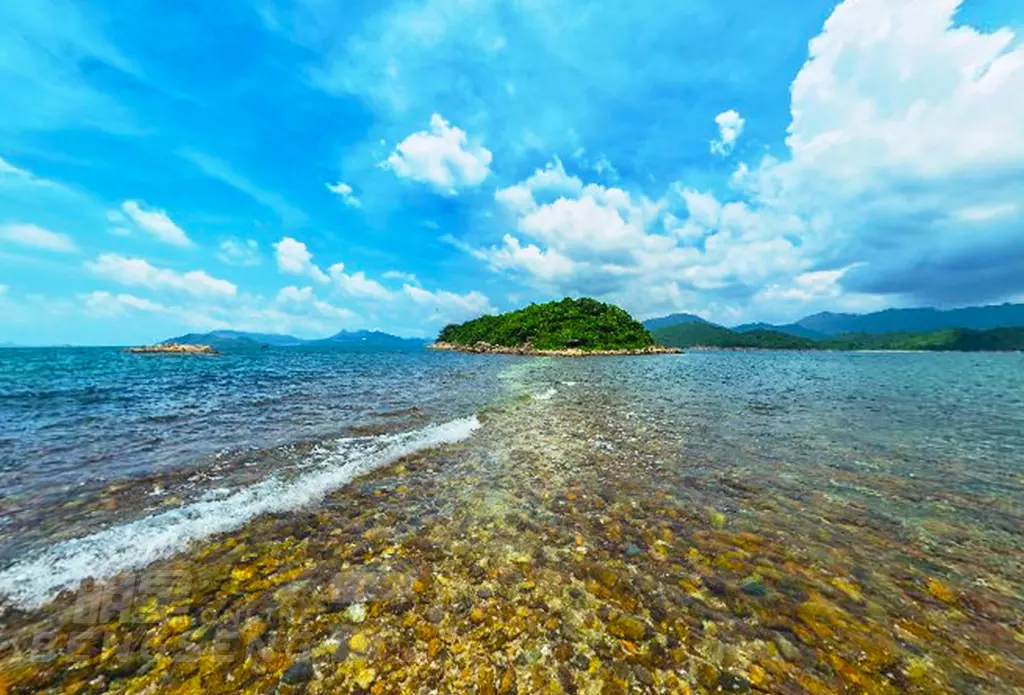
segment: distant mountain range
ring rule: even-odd
[[[654,330],[674,325],[696,323],[709,323],[704,319],[697,315],[685,313],[677,313],[663,317],[651,319],[643,321],[643,325],[649,330]]]
[[[219,330],[206,333],[191,333],[161,341],[165,343],[204,344],[221,350],[260,349],[267,347],[297,347],[301,346],[340,347],[351,349],[388,349],[405,350],[422,348],[427,341],[421,339],[405,338],[377,331],[342,331],[328,338],[308,340],[288,335],[260,333],[226,330]]]
[[[775,350],[797,350],[976,351],[1024,351],[1024,327],[1000,328],[985,330],[949,328],[926,332],[905,332],[878,334],[852,333],[816,340],[771,330],[757,329],[741,332],[705,322],[682,323],[653,330],[652,335],[659,344],[669,347],[686,348],[732,348]]]
[[[798,323],[777,325],[762,322],[743,324],[735,327],[731,330],[741,333],[748,333],[758,331],[771,331],[797,337],[813,340],[819,340],[827,338],[830,334],[810,329]]]
[[[818,340],[848,334],[862,334],[875,335],[905,333],[928,333],[951,328],[986,330],[1024,326],[1024,304],[1005,304],[945,310],[932,308],[891,309],[865,314],[857,314],[822,312],[805,317],[794,323],[781,325],[762,323],[749,323],[732,328],[735,332],[770,331],[813,340]],[[691,314],[674,314],[670,316],[648,320],[643,323],[650,331],[676,325],[707,322]]]

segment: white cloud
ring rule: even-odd
[[[463,294],[459,294],[443,290],[429,291],[417,286],[407,284],[402,287],[403,293],[416,304],[433,312],[423,317],[428,321],[440,323],[460,322],[483,314],[492,313],[496,311],[486,296],[476,290]]]
[[[714,120],[719,129],[719,138],[710,142],[711,152],[720,156],[727,156],[733,149],[745,126],[745,121],[736,110],[728,110],[717,115]]]
[[[259,244],[256,240],[250,239],[245,240],[239,239],[228,239],[221,242],[218,248],[217,258],[226,264],[238,266],[255,266],[261,264],[261,256]]]
[[[165,211],[154,209],[148,210],[144,208],[144,204],[134,200],[129,200],[122,203],[121,208],[125,215],[140,228],[162,242],[179,247],[191,247],[195,244],[190,240],[185,231],[174,222]]]
[[[32,174],[26,170],[20,168],[10,163],[0,156],[0,175],[16,177],[24,179],[30,179],[34,178]]]
[[[574,268],[573,262],[555,249],[543,250],[532,244],[523,246],[516,237],[506,234],[503,239],[503,245],[486,249],[472,250],[473,255],[487,261],[491,268],[497,270],[521,270],[544,282],[571,275]]]
[[[806,254],[824,258],[835,268],[860,263],[840,281],[846,291],[885,294],[915,303],[961,303],[996,300],[1024,287],[1019,258],[1024,257],[1024,216],[1018,202],[1024,198],[1024,143],[1019,114],[1024,113],[1024,47],[1006,27],[989,33],[955,23],[959,0],[920,2],[912,0],[847,0],[836,7],[821,33],[810,44],[810,56],[793,82],[787,159],[765,158],[756,168],[738,170],[734,181],[761,211],[800,218],[807,228],[801,238]]]
[[[31,224],[6,224],[0,226],[0,240],[21,246],[60,253],[73,253],[79,251],[73,239],[68,235],[56,232]]]
[[[478,186],[490,175],[489,166],[492,160],[492,153],[481,145],[469,143],[466,133],[458,127],[452,126],[436,112],[431,118],[429,131],[420,131],[410,135],[398,145],[382,166],[391,169],[397,176],[428,184],[446,194],[453,195],[461,188]]]
[[[293,275],[309,277],[322,284],[327,284],[331,280],[326,273],[312,261],[312,255],[303,243],[291,237],[284,237],[274,245],[278,269],[282,272]]]
[[[354,312],[346,308],[338,307],[316,297],[313,288],[308,286],[300,288],[296,286],[287,286],[279,291],[275,301],[280,305],[310,309],[315,313],[328,318],[351,320],[358,317]]]
[[[539,202],[550,202],[561,197],[577,197],[583,192],[583,182],[579,177],[569,175],[560,159],[556,157],[542,169],[537,169],[531,176],[519,183],[496,191],[494,198],[508,210],[514,213],[524,214],[535,209]]]
[[[237,287],[228,281],[216,278],[201,270],[189,271],[183,273],[154,266],[144,259],[124,257],[116,254],[104,253],[85,263],[86,268],[92,272],[114,282],[128,286],[139,286],[157,290],[169,289],[185,293],[197,297],[231,297],[236,295]]]
[[[974,206],[967,206],[956,211],[954,215],[955,219],[961,222],[972,223],[987,222],[1004,218],[1012,218],[1018,213],[1018,204],[1010,202],[990,205]]]
[[[396,270],[388,270],[382,274],[383,279],[396,280],[418,285],[419,281],[415,274]]]
[[[311,288],[285,287],[271,300],[251,295],[240,295],[219,303],[166,304],[129,294],[96,291],[80,296],[86,314],[99,318],[117,318],[137,312],[160,314],[168,326],[168,333],[181,330],[204,330],[229,329],[268,332],[296,333],[309,337],[322,337],[337,331],[341,322],[349,328],[362,322],[358,315],[347,309],[335,306],[316,297]]]
[[[722,206],[713,195],[684,187],[680,192],[688,211],[689,221],[703,228],[713,229],[719,224]]]
[[[343,182],[339,182],[335,184],[327,184],[326,186],[329,191],[339,196],[347,206],[355,208],[361,207],[361,201],[354,194],[351,186]]]
[[[351,274],[344,273],[344,263],[336,263],[329,268],[329,274],[343,293],[353,297],[383,301],[390,301],[394,296],[392,292],[375,280],[368,278],[362,270]]]
[[[673,185],[668,196],[654,201],[619,188],[583,183],[579,178],[567,175],[558,161],[521,182],[498,192],[497,198],[511,214],[519,235],[505,234],[500,245],[480,249],[455,240],[456,246],[485,261],[494,271],[513,271],[525,275],[528,282],[546,293],[585,294],[615,301],[640,315],[677,309],[680,303],[697,303],[699,293],[722,293],[741,301],[752,296],[764,282],[780,281],[806,269],[811,263],[785,235],[794,232],[794,223],[778,215],[767,222],[743,202],[721,203],[711,194]],[[519,237],[527,237],[536,243],[522,243]]]
[[[728,181],[733,190],[728,199],[681,181],[653,201],[632,189],[585,185],[556,162],[520,183],[499,190],[495,198],[509,214],[515,234],[502,231],[500,245],[480,248],[459,244],[494,270],[519,272],[547,292],[590,294],[613,300],[644,316],[685,307],[711,313],[717,320],[795,317],[809,309],[871,310],[885,303],[958,303],[1007,298],[1024,291],[1024,208],[1024,137],[1018,121],[1024,110],[1024,47],[1007,28],[987,33],[954,23],[958,0],[847,0],[836,7],[821,34],[810,43],[810,56],[793,83],[787,154],[752,164],[738,163]],[[712,149],[723,156],[733,151],[746,125],[738,112],[726,111],[716,119],[720,136]],[[562,188],[542,193],[541,179],[557,181]]]
[[[101,317],[114,317],[121,316],[132,311],[140,311],[152,313],[168,313],[168,307],[152,301],[132,295],[123,293],[115,294],[105,291],[94,291],[82,297],[87,313]]]

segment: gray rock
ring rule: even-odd
[[[307,682],[313,678],[314,672],[312,664],[306,660],[301,660],[294,663],[286,669],[281,678],[281,682],[290,685],[296,685]]]
[[[429,622],[436,624],[441,622],[444,618],[445,612],[440,606],[432,606],[426,613],[426,617]]]

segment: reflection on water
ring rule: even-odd
[[[509,359],[498,379],[504,394],[478,414],[482,427],[466,440],[413,454],[295,512],[271,514],[140,572],[64,594],[44,612],[6,613],[0,669],[12,692],[549,692],[1006,693],[1024,690],[1024,370],[1015,355],[848,355],[704,353],[639,359]]]

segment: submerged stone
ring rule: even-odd
[[[312,664],[306,660],[302,660],[294,663],[286,669],[281,678],[281,682],[290,685],[295,685],[306,682],[312,679],[314,675],[314,670]]]

